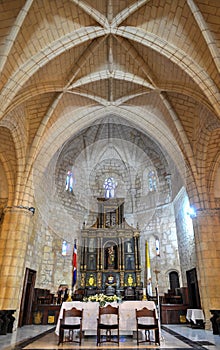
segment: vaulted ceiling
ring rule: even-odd
[[[46,169],[53,156],[66,145],[71,145],[75,137],[86,130],[87,140],[82,147],[88,147],[88,127],[98,123],[102,123],[110,117],[114,119],[114,134],[118,130],[117,138],[127,140],[127,128],[120,126],[127,124],[137,132],[146,134],[155,149],[162,151],[168,162],[171,158],[181,173],[182,162],[187,167],[195,184],[209,188],[219,162],[220,112],[220,72],[220,7],[219,0],[108,0],[1,0],[0,5],[0,92],[0,160],[5,171],[9,188],[9,202],[18,204],[21,199],[18,194],[14,197],[14,188],[19,193],[28,183],[35,159],[39,159]],[[100,139],[98,132],[90,138],[94,144]],[[110,140],[107,133],[106,140]]]

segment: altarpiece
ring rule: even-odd
[[[124,218],[124,200],[119,198],[98,198],[98,216],[96,222],[90,227],[84,226],[81,232],[81,236],[80,273],[80,282],[79,289],[84,289],[86,294],[94,294],[98,292],[102,292],[109,295],[123,293],[130,289],[133,294],[137,295],[138,291],[142,290],[141,273],[141,267],[139,249],[139,243],[140,233],[138,229],[129,225]]]

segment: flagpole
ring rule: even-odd
[[[146,263],[146,274],[145,272],[146,279],[145,284],[147,288],[147,294],[148,296],[152,296],[152,292],[151,275],[151,269],[150,262],[149,249],[149,245],[147,241],[146,241],[145,245]]]
[[[74,288],[76,284],[77,278],[77,247],[76,243],[77,241],[75,238],[74,243],[73,251],[72,262],[72,295],[74,292]]]
[[[161,329],[161,320],[160,303],[159,286],[158,279],[158,275],[160,272],[160,271],[156,269],[154,270],[156,277],[156,288],[155,286],[156,294],[157,301],[158,313],[158,320],[159,336],[160,340],[163,340]]]

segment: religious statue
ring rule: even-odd
[[[112,246],[108,248],[108,268],[110,267],[114,267],[115,260],[115,256],[114,247]]]

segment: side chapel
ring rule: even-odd
[[[121,198],[113,198],[98,198],[98,216],[96,222],[90,227],[83,226],[81,233],[81,246],[80,263],[79,290],[83,291],[83,294],[88,296],[98,293],[104,293],[107,295],[112,295],[117,294],[129,299],[138,299],[142,297],[141,267],[139,251],[139,242],[140,234],[139,229],[129,226],[124,218],[124,200]]]

